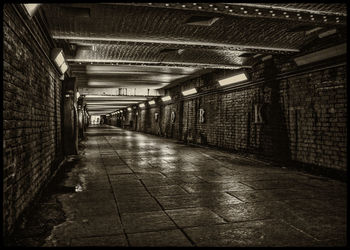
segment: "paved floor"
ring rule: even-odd
[[[62,194],[58,196],[66,216],[65,222],[54,227],[44,246],[341,246],[346,245],[346,184],[337,181],[280,168],[255,160],[249,160],[231,153],[180,144],[174,140],[128,131],[105,125],[101,127],[89,128],[87,132],[88,137],[78,165],[70,173],[64,184],[67,187],[74,187],[75,192]]]

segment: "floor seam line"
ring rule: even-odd
[[[146,186],[140,178],[140,182],[142,183],[146,190],[150,195],[157,203],[161,208],[162,210],[166,215],[174,224],[183,234],[189,241],[193,246],[197,246],[194,241],[190,238],[184,230],[178,226],[176,222],[171,218],[165,210],[163,206],[161,204],[150,192]]]
[[[118,204],[117,198],[111,182],[109,174],[104,163],[103,164],[104,168],[107,175],[108,181],[111,187],[113,194],[114,199],[117,207],[117,213],[119,217],[121,225],[122,225],[124,235],[125,235],[128,246],[130,246],[130,243],[126,232],[125,229],[121,216],[120,212],[120,208]],[[101,152],[100,148],[99,146],[99,151]]]

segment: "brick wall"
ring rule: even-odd
[[[166,91],[173,97],[171,101],[164,103],[157,99],[157,105],[141,109],[137,108],[134,112],[139,112],[137,119],[137,126],[134,130],[172,138],[184,141],[212,146],[234,151],[250,153],[279,160],[310,164],[320,167],[346,171],[347,104],[346,87],[346,66],[333,67],[326,69],[316,65],[310,70],[305,69],[300,73],[290,76],[281,77],[281,73],[288,72],[292,75],[296,68],[286,67],[277,60],[273,59],[257,65],[250,73],[251,79],[251,85],[234,89],[230,87],[224,88],[218,86],[217,80],[224,77],[227,72],[214,72],[186,82]],[[263,123],[255,123],[254,110],[255,103],[262,106]],[[187,98],[181,97],[181,91],[196,87],[199,93]],[[199,117],[199,109],[204,109],[205,122],[200,124]],[[175,123],[170,122],[172,110],[176,113]],[[159,122],[155,121],[154,113],[159,112]],[[131,120],[136,120],[136,116],[126,115]]]
[[[41,188],[53,174],[62,159],[61,134],[61,83],[55,71],[52,67],[11,5],[5,3],[3,13],[3,27],[4,31],[3,44],[3,106],[3,216],[3,234],[11,232],[16,219]],[[39,28],[33,21],[23,16],[26,22],[32,30],[44,51],[49,55],[50,48]]]

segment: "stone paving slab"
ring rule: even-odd
[[[232,246],[342,246],[346,245],[347,188],[343,183],[326,178],[302,173],[297,171],[272,166],[268,163],[213,149],[193,147],[178,143],[172,140],[106,126],[88,129],[88,135],[82,155],[76,166],[68,173],[63,186],[67,193],[59,194],[58,199],[66,216],[66,221],[55,227],[46,241],[46,246]],[[81,189],[75,189],[80,184]],[[31,241],[35,242],[34,235]]]
[[[276,220],[262,220],[260,221],[231,223],[220,225],[213,225],[209,227],[206,226],[190,228],[185,228],[184,230],[195,243],[197,246],[204,247],[211,247],[215,246],[224,247],[254,247],[263,246],[278,247],[294,245],[295,246],[307,246],[311,245],[316,241],[295,229]]]
[[[193,246],[191,243],[184,235],[180,230],[167,230],[165,231],[150,232],[142,233],[128,234],[128,237],[130,242],[130,246],[135,247],[189,247]]]
[[[128,245],[126,238],[124,234],[120,234],[118,235],[112,235],[96,237],[89,237],[73,238],[71,241],[70,246],[73,247],[107,247],[111,246],[120,247],[127,247]]]
[[[288,206],[282,202],[278,201],[262,201],[264,202],[244,203],[236,204],[225,206],[221,206],[213,207],[212,210],[217,214],[228,221],[233,222],[238,222],[269,219],[279,218],[283,218],[287,213]]]
[[[152,211],[154,212],[130,213],[125,213],[121,216],[123,224],[125,228],[126,233],[135,233],[165,230],[170,229],[175,229],[176,226],[163,211]]]
[[[191,227],[205,225],[217,224],[221,224],[226,222],[224,219],[207,208],[205,207],[195,207],[193,208],[178,209],[172,210],[165,210],[168,215],[173,219],[178,226],[182,228],[187,227]]]
[[[271,189],[269,190],[258,190],[236,191],[229,191],[228,193],[236,197],[244,202],[270,201],[287,200],[304,199],[307,197],[306,196],[303,192],[299,190],[287,189]]]

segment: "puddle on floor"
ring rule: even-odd
[[[54,226],[58,225],[64,222],[66,218],[61,205],[57,198],[59,194],[73,193],[77,192],[76,186],[68,187],[63,185],[64,181],[68,178],[68,174],[75,168],[79,166],[81,156],[84,152],[84,146],[79,145],[80,155],[69,157],[66,162],[61,168],[56,175],[44,190],[31,204],[23,213],[18,220],[13,233],[10,237],[4,240],[4,246],[16,246],[37,247],[41,246],[45,243],[45,239],[49,236]]]

